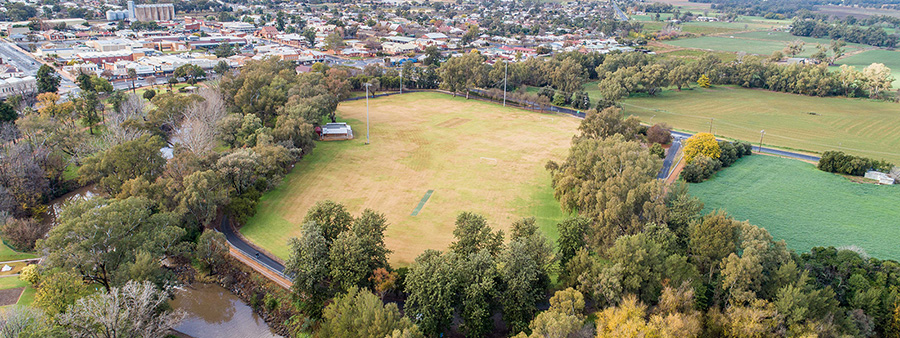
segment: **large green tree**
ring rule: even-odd
[[[139,253],[146,253],[155,258],[154,262],[158,268],[159,260],[165,256],[167,249],[172,248],[184,234],[184,230],[177,226],[177,219],[170,214],[153,212],[154,203],[146,199],[134,197],[122,200],[112,200],[98,197],[85,201],[77,202],[69,205],[62,211],[58,219],[60,223],[49,232],[46,239],[39,241],[37,245],[40,251],[47,253],[47,264],[51,267],[57,267],[75,270],[87,281],[101,285],[108,291],[114,286],[121,285],[133,278],[131,269],[138,261]]]
[[[117,194],[126,181],[136,178],[142,178],[152,182],[163,172],[165,161],[160,152],[165,143],[159,136],[144,136],[136,140],[122,143],[85,160],[83,165],[79,170],[79,181],[83,184],[96,183],[109,194]]]
[[[503,236],[502,231],[492,232],[490,227],[487,224],[487,220],[481,215],[469,212],[464,212],[457,215],[456,226],[453,233],[456,240],[449,246],[453,252],[462,257],[467,257],[482,250],[487,250],[490,254],[495,255],[500,251],[503,240]]]
[[[455,267],[456,256],[451,253],[445,254],[432,250],[427,250],[415,259],[405,280],[406,291],[408,296],[405,308],[406,315],[414,319],[425,334],[431,336],[438,336],[448,328],[452,321],[454,312],[454,304],[458,301],[457,296],[459,286]]]
[[[594,221],[591,244],[609,246],[618,236],[638,233],[647,222],[655,222],[662,221],[665,215],[663,184],[655,179],[661,167],[660,159],[652,155],[636,141],[627,141],[620,134],[603,139],[586,138],[575,141],[564,163],[549,162],[547,166],[551,172],[555,195],[564,210],[577,213]]]
[[[59,77],[52,67],[51,67],[43,63],[38,70],[36,78],[37,81],[38,93],[53,92],[57,92],[60,81]]]
[[[353,287],[347,293],[335,298],[333,302],[324,309],[322,322],[318,335],[324,338],[335,337],[382,338],[389,336],[396,330],[403,331],[409,331],[412,337],[423,336],[418,331],[418,327],[407,318],[402,316],[395,303],[384,304],[379,297],[367,290]]]

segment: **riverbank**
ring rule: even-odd
[[[295,305],[291,292],[278,285],[247,266],[230,257],[228,257],[216,267],[214,273],[203,272],[191,265],[182,265],[172,268],[181,283],[190,287],[195,287],[206,284],[214,284],[226,290],[236,297],[263,321],[267,324],[274,334],[285,337],[296,337],[308,321],[307,316],[299,311]],[[203,305],[215,310],[218,306]]]

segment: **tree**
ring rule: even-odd
[[[398,272],[390,272],[384,268],[379,268],[375,270],[374,269],[372,277],[369,278],[369,281],[372,282],[374,290],[382,300],[387,292],[392,290],[396,287],[399,276]]]
[[[60,223],[50,231],[46,239],[38,241],[38,249],[48,253],[47,266],[74,269],[87,281],[100,284],[108,291],[132,278],[130,269],[138,260],[139,253],[149,254],[156,259],[153,263],[159,268],[158,262],[179,240],[185,231],[176,226],[172,215],[163,213],[153,213],[152,208],[154,203],[146,199],[133,197],[121,200],[109,200],[99,197],[69,205],[60,213]]]
[[[217,269],[217,267],[225,262],[229,252],[229,246],[224,235],[220,232],[210,230],[206,230],[198,237],[196,248],[196,257],[210,272],[215,273]]]
[[[702,271],[707,272],[707,282],[712,281],[712,277],[719,265],[718,263],[724,258],[735,251],[737,247],[738,233],[741,223],[734,220],[723,212],[718,211],[703,217],[699,222],[695,222],[690,225],[688,230],[689,236],[689,243],[688,248],[693,257],[697,262],[698,268]]]
[[[564,163],[558,164],[551,161],[546,166],[551,173],[555,196],[564,210],[571,212],[577,211],[579,215],[593,220],[591,244],[609,247],[618,236],[639,232],[646,223],[661,220],[664,212],[662,185],[655,179],[661,167],[660,159],[652,155],[636,141],[626,141],[621,135],[614,135],[604,139],[590,139],[586,138],[575,141]]]
[[[455,94],[461,90],[465,90],[467,100],[469,97],[469,89],[480,83],[487,74],[486,70],[485,59],[479,52],[473,51],[462,56],[450,58],[440,66],[440,76],[442,80],[442,86]]]
[[[214,54],[215,54],[217,58],[226,58],[236,54],[233,47],[230,43],[226,42],[223,42],[215,49]]]
[[[13,122],[19,118],[18,114],[14,108],[5,101],[0,101],[0,123]]]
[[[288,243],[291,249],[291,254],[285,265],[285,274],[293,278],[292,290],[301,302],[301,307],[313,316],[321,311],[322,305],[331,295],[330,282],[330,267],[328,242],[322,234],[322,227],[316,222],[305,222],[301,227],[300,237],[290,239]]]
[[[698,78],[697,83],[701,88],[708,88],[711,86],[711,82],[709,78],[706,74],[703,74]]]
[[[130,281],[123,286],[111,289],[108,293],[97,294],[80,299],[64,314],[58,317],[59,324],[64,327],[69,334],[75,337],[100,337],[115,332],[113,336],[136,337],[163,337],[184,318],[184,313],[177,311],[170,311],[164,310],[168,297],[167,293],[157,289],[152,283]]]
[[[343,232],[349,230],[354,220],[353,218],[343,205],[329,200],[317,202],[314,206],[309,209],[303,221],[304,223],[315,222],[321,229],[322,235],[328,243],[332,242]]]
[[[184,110],[182,124],[176,131],[179,141],[190,151],[199,156],[204,156],[213,150],[218,145],[220,130],[219,125],[220,121],[224,119],[227,113],[227,109],[224,97],[218,91],[208,88],[204,88],[199,91],[199,100],[193,102]]]
[[[499,275],[494,258],[488,250],[484,249],[480,251],[469,255],[464,259],[458,260],[460,295],[459,310],[463,323],[462,328],[467,336],[484,336],[493,330],[493,316],[496,305],[496,299],[499,294]]]
[[[331,50],[336,54],[343,49],[344,43],[343,37],[336,31],[330,34],[326,37],[324,41],[326,50]]]
[[[73,272],[64,270],[53,273],[42,277],[40,286],[35,296],[35,305],[43,310],[50,316],[55,316],[66,311],[68,307],[76,302],[76,300],[89,294],[90,292],[87,286],[79,275]]]
[[[183,178],[183,189],[176,194],[175,199],[178,204],[178,210],[187,213],[197,220],[200,225],[205,226],[210,225],[217,216],[217,212],[220,207],[228,203],[228,190],[222,188],[221,180],[216,172],[212,170],[207,170],[203,171],[197,171]]]
[[[44,236],[50,228],[51,224],[48,222],[38,222],[29,218],[27,219],[13,219],[7,220],[5,224],[0,227],[3,235],[8,244],[17,250],[27,252],[32,252],[36,241]]]
[[[621,135],[627,140],[634,140],[638,135],[640,127],[640,121],[633,116],[624,119],[622,110],[616,107],[609,107],[598,112],[597,110],[589,110],[586,114],[585,118],[578,128],[581,133],[581,137],[599,139],[606,138],[617,134]]]
[[[788,42],[787,41],[787,46],[783,49],[784,54],[791,56],[789,57],[794,57],[802,52],[806,43],[802,40],[798,39]]]
[[[383,338],[390,335],[396,330],[404,331],[409,330],[418,334],[418,327],[407,318],[402,316],[395,303],[384,304],[378,297],[367,290],[353,287],[347,293],[335,298],[335,300],[324,309],[322,321],[318,336],[325,337],[348,337],[371,338]]]
[[[369,272],[387,268],[388,266],[387,255],[391,253],[384,243],[384,232],[388,226],[385,216],[370,209],[366,209],[359,217],[354,220],[351,230],[359,240],[362,250],[366,266]]]
[[[541,337],[552,338],[564,338],[574,336],[581,331],[584,327],[585,318],[583,314],[585,303],[583,295],[579,292],[571,288],[564,289],[566,290],[557,291],[550,300],[550,308],[542,313],[538,314],[529,326],[532,332],[530,336],[521,333],[515,338],[537,338]]]
[[[160,148],[165,144],[159,136],[152,136],[146,135],[138,139],[122,143],[85,160],[83,166],[78,170],[79,180],[83,184],[96,183],[110,194],[117,194],[124,183],[129,180],[139,177],[151,182],[162,173],[165,161],[160,152]]]
[[[330,275],[333,282],[333,287],[340,291],[348,290],[353,287],[359,286],[367,280],[367,277],[373,270],[369,268],[369,264],[364,245],[361,239],[353,232],[349,231],[345,231],[340,233],[336,239],[331,244],[329,253],[330,265]]]
[[[186,78],[189,84],[194,84],[200,79],[206,76],[205,72],[200,66],[192,64],[184,64],[175,69],[173,73],[173,77],[178,78]]]
[[[557,225],[559,236],[557,243],[559,254],[559,265],[564,274],[566,274],[565,268],[569,260],[574,257],[578,250],[582,249],[586,244],[588,231],[590,226],[590,220],[583,217],[572,217],[565,220]]]
[[[876,98],[881,97],[881,93],[892,87],[891,84],[894,80],[894,78],[891,74],[891,69],[883,64],[881,63],[873,63],[862,70],[862,75],[865,80],[866,89],[869,93],[870,97]]]
[[[96,92],[92,90],[83,90],[75,101],[75,109],[81,119],[82,123],[89,126],[89,132],[93,135],[94,131],[94,127],[102,121],[100,110],[102,106]]]
[[[432,250],[426,250],[423,254],[419,255],[410,267],[409,272],[405,280],[406,291],[408,295],[405,311],[408,317],[413,318],[425,334],[429,336],[437,336],[447,329],[452,321],[456,299],[459,287],[454,267],[456,258],[452,253],[445,254]]]
[[[664,145],[669,144],[672,140],[671,131],[671,127],[664,123],[659,123],[654,125],[647,130],[647,138],[648,142],[650,142]]]
[[[136,70],[133,68],[128,68],[127,71],[127,75],[131,80],[132,86],[132,90],[134,94],[136,90],[135,85],[135,80],[137,76]]]
[[[543,293],[546,286],[541,279],[542,272],[540,266],[534,260],[532,254],[526,244],[519,240],[514,240],[508,244],[499,257],[500,275],[505,286],[500,297],[503,309],[503,317],[513,332],[523,331],[527,329],[529,323],[533,318],[537,310],[536,305],[543,297]]]
[[[714,159],[719,159],[721,152],[718,142],[712,134],[708,133],[698,133],[688,138],[685,142],[683,150],[686,163],[690,163],[697,157],[701,155]]]
[[[225,75],[230,69],[230,67],[224,60],[220,60],[213,69],[215,73],[221,76]]]
[[[455,253],[461,257],[467,257],[471,254],[476,253],[482,250],[486,250],[493,255],[496,255],[500,250],[503,240],[503,233],[499,231],[492,233],[485,218],[480,215],[468,212],[464,212],[457,215],[456,226],[453,232],[456,241],[450,245],[450,249]]]
[[[579,62],[571,58],[566,58],[557,66],[549,76],[554,87],[562,91],[566,95],[570,95],[582,88],[583,81],[587,76],[586,71]]]
[[[43,312],[36,308],[32,307],[14,305],[8,308],[4,311],[0,312],[0,332],[5,337],[31,338],[60,336],[63,334],[59,330]]]
[[[57,92],[60,81],[59,77],[53,68],[45,64],[42,64],[38,71],[36,77],[37,81],[38,93],[54,92],[53,93]]]

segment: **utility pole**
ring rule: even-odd
[[[759,147],[758,151],[761,152],[762,152],[761,148],[762,148],[763,141],[763,137],[765,134],[765,130],[761,130],[761,135]]]
[[[711,117],[710,122],[709,133],[712,134],[712,130],[713,122],[714,119],[712,118]]]
[[[403,92],[403,63],[401,63],[400,76],[400,94],[404,93]]]
[[[372,84],[367,82],[364,85],[366,89],[366,125],[367,129],[366,134],[366,140],[365,144],[367,145],[370,143],[369,128],[369,88]],[[402,84],[401,87],[402,89]]]
[[[504,86],[503,106],[505,107],[506,105],[507,85],[508,71],[508,61],[506,61],[505,66]]]

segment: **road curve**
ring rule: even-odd
[[[284,276],[285,267],[274,258],[269,256],[265,253],[260,252],[252,245],[245,241],[243,237],[235,233],[235,230],[228,221],[227,215],[223,216],[218,230],[224,234],[228,243],[233,247],[244,253],[244,254],[270,270],[276,272],[280,275]]]

